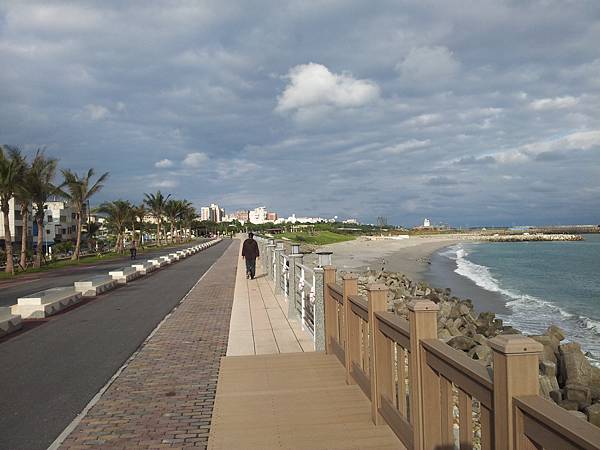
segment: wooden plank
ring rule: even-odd
[[[370,399],[370,381],[367,375],[363,371],[360,366],[353,362],[351,370],[351,374],[354,379],[367,397]]]
[[[479,369],[485,370],[484,366],[472,360],[465,354],[450,347],[440,341],[434,344],[431,339],[422,341],[423,346],[426,351],[426,362],[436,371],[451,381],[458,387],[477,399],[489,409],[493,409],[493,388],[491,384],[481,376]],[[448,351],[448,354],[440,355],[441,350]],[[472,365],[481,366],[476,370]],[[441,349],[438,343],[444,346]]]
[[[473,431],[472,408],[472,397],[463,390],[459,388],[459,430],[460,450],[473,450]]]
[[[344,349],[333,339],[331,339],[330,344],[333,353],[344,366],[345,364],[345,358]]]
[[[441,411],[441,422],[440,427],[441,445],[449,448],[454,446],[453,419],[454,402],[453,397],[453,390],[452,383],[443,376],[440,376],[440,389]]]
[[[352,312],[359,316],[364,321],[368,322],[368,302],[363,298],[359,296],[349,296],[348,298],[350,302]]]
[[[396,314],[387,312],[380,312],[376,314],[379,324],[379,329],[392,340],[405,348],[410,348],[410,334],[408,321],[397,316]]]
[[[413,430],[411,425],[394,407],[389,398],[382,396],[380,400],[381,404],[380,413],[392,430],[407,448],[413,448]]]
[[[343,291],[342,287],[337,285],[337,284],[330,283],[327,285],[329,288],[331,297],[339,303],[343,305]]]
[[[549,437],[571,443],[578,448],[594,450],[600,449],[600,428],[597,427],[583,420],[577,418],[557,405],[539,396],[523,396],[514,398],[514,406],[530,418],[526,422],[529,427],[535,427],[535,431],[542,429],[534,425],[537,423],[549,430]],[[536,434],[530,430],[528,430],[526,425],[525,429],[527,436]],[[539,443],[544,446],[544,442]]]

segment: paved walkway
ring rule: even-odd
[[[238,262],[235,292],[231,320],[227,356],[252,355],[301,352],[314,351],[314,344],[312,336],[302,328],[298,321],[287,318],[287,304],[285,296],[274,292],[273,282],[268,280],[263,271],[261,262],[257,260],[257,277],[253,280],[247,280],[245,273],[245,263],[240,254]]]
[[[221,357],[225,355],[226,351],[239,245],[239,241],[235,241],[190,292],[187,297],[172,313],[115,380],[67,438],[61,448],[69,449],[98,448],[116,449],[123,448],[132,449],[206,447],[207,443]]]
[[[222,361],[208,449],[262,449],[406,449],[387,425],[375,426],[371,419],[370,403],[357,385],[347,385],[345,381],[345,370],[335,356],[314,352],[306,353],[228,357]]]

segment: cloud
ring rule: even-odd
[[[84,112],[87,117],[93,121],[102,120],[108,117],[110,113],[108,109],[101,105],[89,104],[84,107]]]
[[[289,83],[278,98],[276,111],[280,112],[301,111],[309,109],[329,108],[338,109],[357,108],[368,104],[376,100],[379,96],[379,88],[373,81],[357,79],[346,73],[338,74],[333,73],[324,65],[313,63],[294,66],[288,73]]]
[[[203,166],[207,162],[209,158],[205,153],[199,152],[193,152],[195,153],[190,153],[182,160],[182,165],[187,168],[199,168]]]
[[[569,96],[563,96],[565,97],[545,98],[536,100],[531,102],[530,106],[533,110],[540,111],[547,110],[560,109],[571,108],[575,106],[579,103],[579,99],[575,97]]]
[[[452,52],[446,46],[426,46],[420,47],[412,48],[405,58],[396,65],[396,69],[400,75],[401,79],[406,82],[429,83],[433,81],[443,81],[454,76],[459,72],[461,65]]]
[[[407,153],[409,151],[425,148],[430,146],[431,142],[429,139],[422,140],[413,139],[406,141],[393,145],[385,147],[379,153],[391,155]]]
[[[168,168],[173,167],[174,163],[170,159],[166,159],[166,158],[156,162],[154,165],[157,168]]]
[[[179,183],[175,180],[169,179],[159,179],[161,180],[157,180],[150,182],[150,185],[155,188],[166,188],[171,189],[177,187]]]

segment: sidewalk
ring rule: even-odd
[[[231,318],[227,356],[255,355],[302,352],[314,352],[314,344],[312,336],[302,328],[297,320],[287,318],[287,304],[284,294],[275,294],[273,282],[269,280],[263,270],[260,260],[257,261],[257,277],[253,280],[247,280],[245,270],[245,263],[240,253],[238,261],[234,299]]]
[[[206,447],[210,428],[221,358],[226,352],[230,318],[239,248],[239,241],[235,240],[181,303],[146,342],[65,440],[61,447],[65,449],[106,448],[114,449],[127,448],[155,449],[159,448]]]

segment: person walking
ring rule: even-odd
[[[137,254],[136,242],[134,239],[130,247],[130,259],[132,260],[136,260]]]
[[[258,244],[253,238],[253,234],[254,233],[250,232],[247,239],[244,241],[242,249],[242,257],[245,258],[246,268],[246,274],[248,279],[255,279],[256,260],[259,256],[259,249]]]

